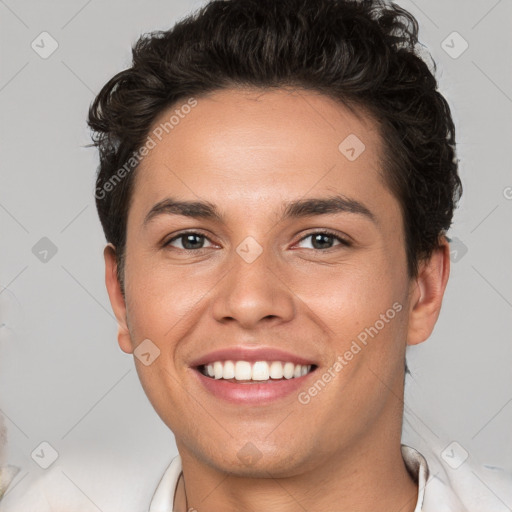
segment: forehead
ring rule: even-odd
[[[383,149],[377,123],[360,110],[353,111],[337,101],[313,91],[290,90],[226,89],[195,98],[185,98],[160,114],[148,133],[155,145],[144,158],[136,174],[134,203],[144,202],[154,204],[169,194],[190,198],[207,198],[213,202],[236,206],[241,212],[244,207],[256,207],[267,199],[294,199],[310,193],[317,196],[321,193],[340,193],[373,202],[388,194],[382,178],[381,157]]]

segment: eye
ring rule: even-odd
[[[204,244],[206,240],[211,243],[208,238],[204,235],[200,233],[194,232],[184,232],[174,237],[168,241],[164,245],[165,247],[172,246],[184,250],[196,250],[205,248]],[[175,245],[178,241],[181,247]]]
[[[322,250],[329,249],[336,245],[341,245],[349,247],[351,243],[337,235],[328,231],[319,231],[317,232],[311,233],[302,238],[299,242],[299,244],[307,239],[311,239],[311,246],[305,248],[310,248],[316,250]],[[340,243],[335,244],[336,240]]]

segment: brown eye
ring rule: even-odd
[[[207,237],[199,233],[191,232],[183,233],[176,236],[167,242],[164,246],[171,246],[175,247],[179,249],[188,250],[196,250],[204,248],[205,241],[209,241]],[[176,241],[180,243],[181,247],[175,245]]]
[[[308,239],[311,239],[311,246],[305,248],[310,248],[316,250],[322,250],[329,249],[337,245],[350,246],[350,243],[345,240],[337,235],[325,231],[319,232],[311,233],[301,239],[300,243]]]

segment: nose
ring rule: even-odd
[[[238,253],[234,251],[228,272],[216,288],[216,295],[213,302],[213,316],[219,323],[237,323],[245,329],[254,329],[263,324],[273,323],[277,324],[288,322],[294,317],[295,309],[294,294],[286,284],[285,279],[277,267],[275,259],[267,250],[263,250],[256,260],[249,262],[243,259]]]

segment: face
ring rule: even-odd
[[[400,430],[405,346],[428,337],[438,311],[434,308],[417,316],[432,287],[408,278],[402,217],[399,204],[385,185],[380,159],[384,150],[375,121],[315,92],[221,90],[197,99],[197,104],[162,136],[147,155],[137,171],[127,223],[124,299],[115,278],[115,259],[107,248],[107,286],[120,325],[119,340],[122,350],[146,354],[135,359],[141,382],[154,408],[175,435],[180,453],[221,471],[250,475],[292,475],[325,463],[326,459],[358,446],[382,443],[391,427]],[[157,119],[154,130],[171,117],[178,105]]]

